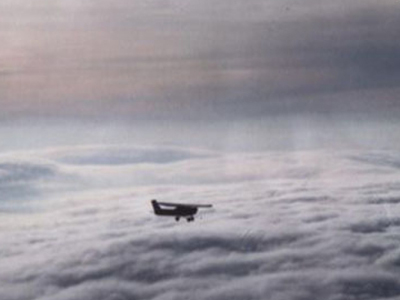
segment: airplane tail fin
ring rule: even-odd
[[[151,202],[152,205],[154,210],[155,214],[158,214],[161,210],[160,206],[159,205],[156,200],[153,199]]]

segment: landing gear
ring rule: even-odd
[[[194,216],[190,216],[186,217],[187,222],[191,222],[194,221]],[[175,220],[178,222],[180,220],[180,216],[175,216]]]

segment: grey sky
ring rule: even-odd
[[[304,112],[313,114],[362,113],[369,117],[396,116],[400,106],[397,100],[400,72],[399,47],[399,5],[397,1],[256,1],[165,1],[68,1],[3,1],[0,10],[0,84],[1,118],[28,117],[102,119],[154,120],[165,119],[224,119],[229,120],[263,118],[272,115]]]

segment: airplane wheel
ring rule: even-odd
[[[175,220],[178,221],[179,221],[179,217],[175,217]]]

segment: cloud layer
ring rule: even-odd
[[[210,153],[193,149],[130,147],[136,158],[140,152],[143,162],[126,156],[127,147],[96,147],[92,146],[22,153],[2,158],[1,187],[12,181],[38,190],[40,197],[29,205],[40,207],[40,199],[52,203],[30,213],[3,213],[0,228],[1,249],[0,298],[13,300],[132,299],[315,299],[393,299],[400,295],[399,265],[400,255],[398,238],[400,225],[399,211],[400,195],[398,155],[390,152],[329,152],[325,151],[237,154]],[[176,223],[173,219],[154,216],[148,201],[153,198],[168,201],[214,203],[214,210],[201,212],[194,223]],[[107,164],[98,156],[111,157],[122,154],[116,165],[114,158]],[[66,182],[75,188],[69,191],[59,188]],[[53,189],[40,188],[43,183],[50,180]],[[165,160],[165,153],[174,153],[172,160]],[[139,173],[148,175],[145,181],[137,179]],[[163,161],[151,159],[158,153]]]
[[[112,2],[105,0],[62,4],[41,0],[29,5],[20,1],[7,2],[1,8],[0,41],[3,47],[0,53],[0,95],[2,103],[2,118],[18,117],[75,118],[90,120],[106,119],[117,120],[177,120],[205,120],[256,118],[278,114],[305,113],[360,113],[377,118],[400,112],[397,101],[399,72],[398,2],[390,0],[378,1],[312,1],[307,5],[297,0],[273,1],[240,0],[215,2],[194,0],[152,1],[145,2],[121,0]]]

